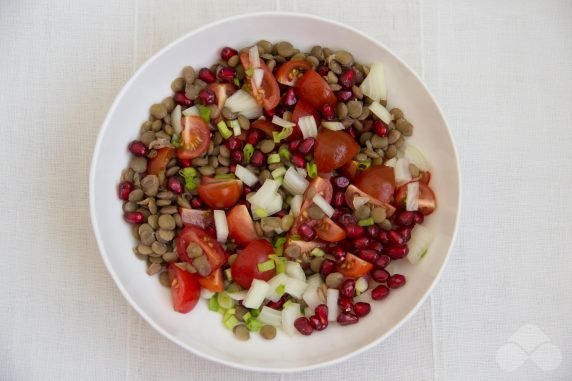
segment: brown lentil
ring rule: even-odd
[[[196,167],[200,167],[204,166],[208,164],[208,158],[204,157],[199,157],[201,158],[196,158],[192,160],[192,165]]]
[[[341,273],[337,272],[332,272],[326,277],[325,282],[326,286],[329,288],[338,289],[343,281],[344,281],[344,277]]]
[[[212,268],[208,260],[204,254],[193,259],[192,264],[196,269],[198,273],[202,276],[206,276],[210,274]]]
[[[290,245],[285,249],[284,254],[288,257],[294,259],[298,258],[301,254],[301,250],[299,246],[295,245]]]
[[[159,212],[160,212],[160,214],[174,215],[178,213],[178,209],[177,206],[173,205],[169,205],[161,208]]]
[[[257,43],[258,48],[260,53],[271,53],[272,51],[273,45],[270,41],[264,40],[259,40]]]
[[[147,159],[143,157],[133,157],[130,162],[130,167],[134,172],[138,173],[142,173],[146,171],[147,169]]]
[[[338,79],[334,72],[333,71],[329,71],[326,77],[326,82],[327,80],[328,84],[334,84],[338,83]]]
[[[386,137],[382,137],[376,134],[372,136],[371,141],[373,147],[377,149],[387,147],[388,143],[388,138]]]
[[[146,271],[149,276],[154,275],[158,273],[162,270],[162,266],[161,266],[160,262],[158,263],[151,263],[147,269]]]
[[[156,241],[152,243],[151,247],[153,252],[157,254],[162,255],[166,253],[167,251],[167,247],[165,243],[162,243],[158,241]]]
[[[235,316],[237,319],[238,320],[242,322],[244,321],[244,315],[246,315],[249,311],[248,309],[243,306],[237,306],[236,309]]]
[[[404,136],[412,136],[413,132],[413,125],[408,121],[402,118],[396,121],[396,129],[401,132]]]
[[[129,201],[134,202],[136,202],[135,203],[140,201],[144,198],[144,194],[143,190],[139,189],[134,189],[129,195]]]
[[[377,207],[373,209],[372,213],[372,217],[375,223],[379,223],[383,222],[386,218],[386,212],[385,208],[381,207]]]
[[[353,64],[354,63],[354,59],[352,54],[344,50],[340,50],[335,53],[335,58],[341,65],[345,66],[349,66]]]
[[[385,157],[388,159],[390,159],[396,156],[397,152],[397,148],[393,145],[389,145],[385,151]]]
[[[294,219],[292,215],[288,214],[281,218],[281,227],[283,231],[288,231],[292,226],[294,222]]]
[[[348,108],[345,103],[340,102],[336,107],[336,113],[339,119],[344,119],[348,114]]]
[[[363,220],[369,218],[371,214],[371,210],[369,206],[365,205],[363,205],[356,209],[356,210],[354,213],[356,219],[359,220]]]
[[[152,105],[150,109],[150,113],[153,117],[157,119],[161,119],[165,117],[167,115],[167,111],[166,106],[160,103],[157,103]]]
[[[171,200],[165,199],[160,199],[156,201],[156,205],[160,207],[167,206],[171,204]]]
[[[175,238],[175,232],[176,231],[172,230],[159,229],[155,234],[157,240],[164,243],[167,243],[171,241]]]
[[[196,77],[196,73],[193,67],[189,66],[185,66],[187,67],[184,67],[182,73],[183,73],[183,77],[187,84],[188,83],[192,83],[195,81]]]
[[[281,41],[283,42],[280,42],[275,45],[275,49],[277,54],[283,57],[288,58],[296,54],[296,49],[293,48],[292,44],[286,41]]]
[[[385,220],[378,224],[378,225],[382,230],[386,231],[390,231],[392,227],[392,226],[391,222],[387,219],[385,219]]]
[[[152,123],[152,129],[155,133],[156,132],[160,131],[162,127],[162,123],[160,119],[156,120]]]
[[[310,269],[315,273],[319,273],[324,259],[323,257],[315,257],[311,260],[310,265]]]
[[[123,203],[123,211],[128,212],[134,212],[138,207],[136,203],[130,201]]]
[[[172,81],[171,86],[172,91],[176,93],[177,92],[183,91],[185,88],[185,82],[184,78],[179,77]]]
[[[313,46],[310,54],[315,57],[320,61],[323,61],[325,57],[324,54],[322,47],[318,46]]]
[[[267,340],[271,340],[275,338],[276,334],[276,329],[274,326],[270,325],[263,325],[260,330],[260,334],[263,338]]]
[[[176,226],[175,220],[174,219],[171,215],[167,214],[164,214],[160,216],[158,220],[158,224],[161,229],[170,230],[174,230]]]
[[[147,256],[153,253],[150,246],[144,245],[143,243],[139,243],[137,247],[137,251],[139,254]]]
[[[236,325],[233,329],[233,333],[236,338],[241,341],[246,341],[250,339],[250,333],[246,325],[240,324]]]
[[[342,69],[341,64],[334,60],[331,60],[328,65],[328,67],[334,74],[339,75],[342,73]]]
[[[159,189],[159,181],[157,176],[155,175],[146,175],[141,181],[141,187],[147,196],[155,196],[157,193]]]
[[[275,146],[275,145],[274,141],[269,139],[264,139],[266,140],[262,140],[259,146],[259,148],[263,153],[267,154],[274,150]]]
[[[206,176],[210,176],[214,174],[214,169],[212,166],[208,165],[207,165],[200,168],[199,167],[199,171],[202,175]]]
[[[398,120],[404,117],[404,115],[401,109],[397,108],[392,108],[390,111],[391,116],[392,114],[392,119],[394,120]]]
[[[318,58],[312,55],[310,55],[305,58],[308,63],[313,67],[311,68],[316,68],[319,64],[320,62]]]
[[[169,278],[168,272],[164,271],[159,274],[159,281],[161,285],[165,287],[170,288],[171,286]]]
[[[318,206],[314,205],[313,205],[308,208],[308,215],[311,219],[316,220],[321,220],[324,216],[325,215],[323,211]]]
[[[395,147],[399,149],[400,148],[404,145],[405,141],[405,138],[402,136],[394,143]]]

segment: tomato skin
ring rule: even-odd
[[[213,212],[209,210],[192,209],[180,207],[179,209],[179,213],[184,224],[197,226],[204,229],[210,226],[214,225],[214,221]]]
[[[203,202],[213,209],[220,209],[232,207],[237,203],[242,193],[242,183],[240,180],[230,179],[217,179],[203,176],[197,190],[199,196]]]
[[[346,238],[345,230],[341,228],[341,227],[328,217],[324,216],[316,228],[317,235],[321,239],[328,242],[337,242],[342,240]]]
[[[183,270],[173,263],[168,265],[168,273],[171,286],[171,291],[173,306],[176,311],[182,313],[188,313],[195,307],[200,297],[200,286],[198,276]]]
[[[373,264],[370,263],[348,252],[344,260],[338,266],[338,271],[346,277],[351,278],[356,278],[367,274],[373,268]]]
[[[366,193],[384,203],[389,203],[392,201],[395,190],[395,177],[393,168],[382,165],[375,165],[357,174],[353,182],[354,185]]]
[[[337,98],[326,81],[314,70],[308,70],[303,76],[298,79],[296,86],[296,92],[298,97],[310,103],[313,107],[317,109],[321,108],[324,104],[328,104],[332,106],[335,106],[337,102]]]
[[[437,206],[437,203],[435,195],[433,191],[429,186],[422,182],[419,182],[418,211],[425,215],[429,215],[433,213]],[[412,181],[399,187],[396,193],[394,204],[398,207],[404,209],[407,195],[407,184],[415,181]]]
[[[427,171],[423,171],[420,173],[419,180],[420,182],[426,184],[424,185],[429,185],[429,183],[431,179],[431,172]]]
[[[211,266],[211,273],[225,264],[227,260],[227,254],[219,243],[203,229],[192,225],[188,225],[183,228],[178,237],[177,244],[177,254],[182,261],[192,264],[192,260],[188,257],[187,248],[190,243],[196,243],[201,247]]]
[[[264,119],[260,119],[251,123],[251,128],[259,129],[260,130],[264,132],[267,137],[272,138],[273,136],[272,132],[277,131],[278,131],[278,128],[272,123]]]
[[[358,172],[358,164],[357,162],[352,160],[340,167],[338,170],[341,174],[351,180],[353,180]]]
[[[317,176],[309,185],[304,194],[300,212],[289,232],[291,234],[297,234],[298,230],[298,227],[304,223],[309,223],[313,228],[317,223],[317,221],[311,220],[308,214],[308,209],[313,203],[312,199],[316,194],[320,194],[329,204],[331,202],[333,194],[333,187],[330,181]]]
[[[224,283],[223,278],[222,269],[219,268],[211,273],[208,277],[198,277],[198,281],[201,287],[214,292],[220,292],[224,291]]]
[[[255,229],[253,221],[245,205],[236,205],[231,209],[227,215],[227,219],[230,237],[239,245],[244,246],[255,240],[259,239]]]
[[[227,83],[213,83],[209,85],[208,84],[207,89],[213,91],[215,94],[219,111],[223,108],[227,98],[231,96],[236,90],[236,88],[233,84]]]
[[[177,151],[177,157],[182,160],[193,159],[202,155],[207,151],[211,140],[210,131],[206,122],[201,118],[197,116],[185,116],[183,118],[182,125],[183,129],[181,133],[181,146]]]
[[[364,192],[351,183],[346,190],[345,196],[347,205],[353,210],[355,210],[354,204],[353,202],[354,198],[358,196],[367,198],[369,203],[376,207],[382,207],[386,209],[387,216],[392,216],[395,212],[395,208],[390,204],[384,203]]]
[[[280,88],[273,74],[262,60],[260,60],[260,67],[264,72],[263,80],[259,90],[255,84],[254,77],[250,77],[250,83],[252,90],[252,94],[259,104],[261,104],[267,110],[271,110],[279,104],[280,98]],[[240,53],[240,59],[243,66],[247,71],[250,67],[249,56],[248,52]]]
[[[248,244],[245,249],[238,253],[236,260],[232,263],[231,270],[232,278],[237,284],[246,289],[250,287],[253,279],[269,280],[276,274],[274,269],[263,272],[258,271],[258,264],[268,260],[268,256],[274,252],[273,246],[267,241],[263,239],[257,239]]]
[[[319,172],[330,172],[338,168],[351,161],[351,160],[359,151],[359,146],[351,136],[345,132],[339,131],[321,130],[316,137],[316,144],[314,152],[314,158]]]
[[[279,83],[289,86],[295,86],[298,80],[298,76],[293,73],[292,70],[304,71],[308,71],[313,70],[311,66],[307,61],[297,60],[291,60],[281,65],[277,71],[275,75]]]
[[[150,174],[155,175],[165,169],[168,163],[174,155],[175,152],[173,148],[165,147],[157,150],[157,154],[153,158],[149,159],[147,167],[147,173]]]

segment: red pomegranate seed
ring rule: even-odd
[[[191,166],[192,164],[192,160],[190,159],[184,159],[178,158],[179,163],[181,167],[186,168]]]
[[[209,225],[205,230],[208,235],[214,238],[216,238],[216,229],[214,225]]]
[[[308,137],[301,142],[298,147],[298,152],[305,156],[312,152],[313,149],[315,144],[315,138],[312,137]]]
[[[396,289],[402,287],[406,282],[406,277],[400,274],[393,274],[389,279],[387,283],[390,289]]]
[[[231,83],[234,79],[236,75],[236,71],[234,68],[230,67],[224,67],[219,70],[217,75],[220,80],[224,82]]]
[[[375,267],[380,268],[384,268],[391,262],[391,258],[389,256],[385,255],[379,255],[377,259],[374,264]]]
[[[280,218],[281,218],[288,214],[289,213],[285,210],[281,210],[279,211],[274,215],[276,216]]]
[[[403,211],[397,215],[396,220],[395,218],[396,223],[402,226],[407,227],[414,225],[414,213],[409,211]]]
[[[389,295],[390,291],[388,287],[384,285],[380,285],[376,287],[371,291],[372,300],[381,300],[385,298]]]
[[[309,318],[310,325],[317,331],[321,331],[325,329],[326,327],[325,323],[324,325],[323,323],[318,316],[314,315]]]
[[[341,216],[338,221],[341,224],[345,226],[354,225],[356,224],[356,220],[355,219],[351,214],[347,213]]]
[[[358,255],[359,255],[360,258],[370,263],[374,263],[377,260],[378,254],[376,251],[370,249],[366,249],[364,250],[360,250]]]
[[[340,246],[336,246],[331,250],[330,254],[334,256],[334,258],[338,261],[342,261],[344,260],[346,255],[346,251],[341,247]]]
[[[345,227],[347,238],[353,239],[358,238],[363,236],[365,232],[365,229],[358,225],[352,224],[345,226]]]
[[[144,156],[148,153],[148,149],[146,145],[140,141],[135,140],[131,142],[128,146],[129,151],[134,155],[137,156]]]
[[[145,217],[142,212],[126,212],[125,211],[124,216],[125,221],[131,224],[140,224],[144,221]]]
[[[336,93],[337,100],[340,102],[346,102],[350,100],[353,96],[353,94],[351,90],[341,90]]]
[[[295,320],[294,325],[298,331],[302,334],[307,336],[312,334],[313,330],[313,329],[308,318],[304,317],[300,317]]]
[[[229,169],[230,173],[235,173],[236,167],[236,163],[232,163],[229,165]]]
[[[344,211],[340,209],[336,209],[335,208],[334,213],[331,218],[332,220],[337,221],[338,221],[340,217],[344,214]],[[338,192],[341,193],[343,196],[343,192]],[[335,194],[334,197],[335,199]],[[344,202],[345,204],[345,201]]]
[[[305,168],[306,166],[306,162],[304,158],[301,154],[296,153],[291,156],[291,161],[294,166],[301,168]]]
[[[264,154],[260,151],[256,150],[253,154],[250,161],[250,164],[257,167],[261,167],[265,165],[266,165],[266,158]]]
[[[405,239],[398,231],[392,230],[387,233],[387,237],[390,244],[397,246],[401,246],[405,244],[406,243]]]
[[[344,280],[340,287],[339,292],[340,290],[340,295],[348,298],[352,298],[354,296],[355,290],[355,280],[351,279],[348,279]]]
[[[282,101],[284,105],[285,106],[290,108],[294,106],[297,102],[297,99],[295,93],[294,88],[290,87],[283,96]]]
[[[381,243],[385,245],[389,243],[389,240],[388,235],[386,231],[381,231],[379,234],[378,238]]]
[[[346,312],[352,312],[353,308],[353,302],[351,297],[347,297],[341,296],[338,299],[338,303],[337,303],[340,308],[341,311]]]
[[[312,227],[307,224],[302,224],[298,229],[298,231],[301,237],[304,241],[312,241],[316,236],[316,232]]]
[[[371,277],[377,282],[382,283],[386,282],[389,279],[390,275],[385,269],[377,268],[376,268],[370,272]]]
[[[133,182],[125,181],[121,182],[118,186],[118,195],[121,200],[126,201],[128,200],[130,194],[134,188]]]
[[[408,242],[411,238],[412,228],[410,227],[405,227],[398,230],[400,234],[404,237],[405,241]]]
[[[190,203],[192,208],[197,209],[203,207],[203,205],[202,201],[198,198],[193,198]]]
[[[301,142],[301,140],[294,140],[289,143],[289,148],[290,152],[295,152],[297,151],[299,146]]]
[[[341,190],[342,190],[346,189],[349,185],[350,184],[350,180],[347,177],[343,176],[337,176],[339,177],[335,177],[332,182],[335,187]]]
[[[215,82],[216,80],[215,74],[209,69],[207,68],[201,68],[199,71],[198,75],[199,79],[209,84]]]
[[[244,159],[244,155],[243,151],[239,150],[235,150],[231,152],[231,160],[235,163],[240,164],[242,163]]]
[[[335,208],[339,208],[345,205],[346,203],[345,197],[345,193],[341,191],[336,191],[338,192],[335,192],[333,197],[332,204]]]
[[[176,104],[183,106],[188,107],[192,106],[194,102],[191,99],[187,98],[187,97],[184,91],[179,91],[174,94],[173,99]]]
[[[345,70],[338,78],[338,83],[343,87],[347,89],[350,89],[355,83],[355,72],[352,68]]]
[[[179,177],[175,176],[168,177],[167,188],[176,194],[180,194],[183,193],[184,189],[184,185]]]
[[[274,115],[275,115],[282,118],[284,114],[287,110],[283,105],[280,104],[276,106],[273,111],[274,111]],[[272,118],[268,119],[271,120]]]
[[[234,49],[229,47],[224,47],[221,51],[221,55],[220,53],[221,58],[225,61],[227,61],[234,56],[238,54],[237,50]]]
[[[212,90],[204,89],[199,92],[198,99],[199,97],[199,102],[204,105],[209,105],[214,104],[216,100],[216,96],[214,92]]]
[[[361,317],[366,316],[371,311],[371,307],[369,303],[363,302],[359,302],[354,305],[354,312],[356,316]]]
[[[321,114],[323,119],[327,121],[331,121],[334,120],[335,116],[335,111],[333,106],[329,104],[324,104],[322,107]]]
[[[352,138],[356,139],[357,137],[357,130],[353,127],[348,128],[350,129],[346,129],[346,131]]]
[[[267,306],[270,308],[277,310],[281,310],[286,301],[287,300],[283,297],[281,297],[278,301],[274,302],[273,301],[269,301],[266,305]]]
[[[250,186],[243,185],[242,194],[244,197],[251,192],[252,192],[252,188],[248,187]]]
[[[360,250],[366,249],[368,246],[370,240],[366,237],[362,237],[355,239],[353,242],[354,247]]]
[[[247,135],[247,140],[246,138],[247,143],[248,143],[254,146],[258,144],[262,139],[263,137],[262,132],[258,129],[250,129]]]
[[[329,72],[329,68],[326,66],[324,65],[320,65],[322,66],[317,67],[316,71],[322,76],[326,76],[328,73]]]
[[[377,239],[378,235],[379,235],[380,229],[378,226],[374,225],[373,225],[366,228],[366,232],[369,237],[373,239]]]
[[[405,246],[394,246],[386,248],[384,252],[386,254],[392,259],[400,259],[406,257],[408,253],[408,246],[404,245]]]
[[[337,322],[341,325],[343,326],[358,323],[359,319],[358,317],[350,313],[344,312],[340,314],[339,314],[337,318]]]
[[[328,275],[334,271],[336,266],[335,262],[329,259],[325,259],[327,260],[324,260],[320,269],[320,273],[323,279],[325,279]]]
[[[422,224],[424,220],[424,215],[420,212],[415,212],[414,214],[414,218],[415,224]]]
[[[383,122],[380,120],[376,120],[373,125],[373,132],[382,137],[388,136],[387,135],[389,130],[387,125]]]
[[[381,253],[382,252],[384,247],[382,243],[381,245],[381,242],[372,240],[368,245],[368,249],[370,249],[376,251],[377,253]]]
[[[319,318],[323,325],[327,327],[328,323],[328,308],[326,304],[319,304],[315,309],[315,315]]]
[[[240,150],[243,148],[242,145],[243,144],[241,140],[234,136],[232,137],[226,141],[226,145],[229,150],[232,151],[236,150]]]

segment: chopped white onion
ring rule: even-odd
[[[322,121],[322,123],[321,123],[324,128],[334,131],[338,131],[343,130],[345,129],[344,125],[340,122],[330,121]]]
[[[361,293],[365,292],[368,288],[368,281],[366,277],[361,277],[357,279],[355,283],[355,289],[360,293]]]
[[[277,327],[282,324],[282,312],[271,308],[264,305],[260,311],[258,318],[262,323],[271,325]]]
[[[307,172],[305,168],[300,168],[296,167],[296,172],[305,179],[307,176]]]
[[[397,160],[395,157],[393,158],[388,160],[383,164],[386,166],[394,168],[396,164]]]
[[[371,303],[373,300],[371,296],[371,292],[372,291],[368,290],[356,296],[353,299],[355,303],[360,302]]]
[[[254,185],[258,182],[258,178],[256,175],[246,168],[239,164],[236,166],[235,173],[236,177],[238,178],[244,183],[250,187]]]
[[[299,215],[301,207],[303,201],[303,197],[300,193],[299,195],[294,196],[291,201],[290,204],[291,211],[293,216],[296,217]]]
[[[264,300],[270,287],[268,283],[262,280],[257,279],[253,279],[252,283],[243,301],[243,306],[248,307],[246,308],[256,309],[260,307]]]
[[[426,227],[422,225],[416,225],[412,232],[411,239],[408,241],[409,253],[406,258],[412,263],[415,264],[419,262],[427,253],[433,241],[434,236],[431,230]]]
[[[317,273],[308,277],[306,280],[308,287],[308,288],[313,287],[318,287],[322,285],[324,283],[320,274],[318,273]]]
[[[360,90],[371,99],[375,101],[383,100],[387,99],[387,90],[386,85],[383,65],[380,63],[374,63],[370,68],[369,74],[365,78],[360,86]]]
[[[281,298],[284,293],[279,293],[277,290],[280,288],[284,288],[288,277],[285,273],[280,273],[275,276],[268,281],[269,287],[268,292],[267,290],[266,298],[274,302],[276,302]]]
[[[264,70],[260,68],[255,68],[253,72],[254,83],[257,88],[260,88],[261,85],[263,80],[264,74]]]
[[[254,68],[258,68],[261,66],[260,63],[260,59],[258,47],[256,44],[249,49],[249,62],[250,66]]]
[[[234,136],[238,136],[241,135],[242,131],[237,119],[233,119],[235,120],[231,120],[228,122],[230,127],[233,129],[233,134]]]
[[[201,292],[200,297],[204,299],[209,299],[215,295],[215,292],[209,290],[205,288],[201,288]]]
[[[332,207],[321,195],[317,194],[313,197],[313,201],[328,217],[332,217],[335,211],[333,207]]]
[[[288,261],[286,265],[286,269],[285,272],[289,277],[301,280],[302,281],[306,281],[306,276],[304,272],[304,271],[299,263],[292,261]]]
[[[226,217],[224,210],[213,210],[217,240],[222,243],[226,242],[229,234],[229,230]]]
[[[292,296],[296,298],[301,298],[303,294],[307,287],[307,286],[306,282],[299,279],[288,277],[285,284],[285,292]]]
[[[240,290],[242,291],[231,292],[233,293],[227,292],[227,294],[231,299],[239,301],[244,300],[247,294],[247,291],[245,290]]]
[[[407,184],[406,206],[406,210],[409,211],[418,211],[419,182],[415,181],[416,182],[411,182]]]
[[[406,144],[404,151],[405,159],[406,157],[409,161],[411,163],[418,167],[422,171],[428,171],[431,169],[429,163],[421,151],[414,146],[410,144]]]
[[[304,193],[306,189],[309,185],[309,182],[296,171],[295,167],[291,166],[286,172],[284,176],[283,186],[287,191],[293,195],[300,195]]]
[[[277,193],[271,202],[267,207],[266,209],[266,213],[270,216],[278,212],[282,209],[283,199],[281,195]]]
[[[360,207],[368,203],[369,201],[370,200],[366,197],[360,196],[355,196],[353,199],[353,205],[355,210],[356,210]]]
[[[227,107],[231,112],[240,114],[244,116],[249,119],[255,119],[259,118],[262,114],[262,108],[251,95],[247,92],[241,89],[239,89],[225,101],[224,107]]]
[[[182,115],[187,116],[200,116],[199,109],[197,105],[194,105],[182,111]]]
[[[328,318],[329,321],[336,321],[338,316],[339,308],[338,304],[339,292],[337,289],[332,289],[328,288],[326,296],[327,296]]]
[[[394,168],[395,176],[395,180],[398,185],[403,184],[411,180],[412,179],[411,174],[409,170],[409,162],[406,158],[401,158],[396,161],[396,164]]]
[[[278,189],[280,185],[276,181],[271,179],[267,179],[261,187],[249,201],[254,207],[265,209],[272,203],[274,199],[277,194]]]
[[[271,122],[276,125],[286,128],[290,128],[295,126],[295,123],[288,121],[276,115],[274,115]]]
[[[371,102],[373,103],[368,106],[370,111],[372,112],[380,119],[386,124],[388,125],[391,123],[392,119],[390,112],[382,105],[378,102]]]
[[[293,336],[297,331],[294,324],[297,318],[301,316],[301,312],[300,305],[296,303],[291,303],[285,307],[282,311],[282,328],[289,336]]]
[[[318,305],[326,303],[326,299],[324,294],[321,290],[319,286],[315,286],[313,287],[308,287],[302,296],[302,299],[307,303],[308,307],[305,312],[310,312],[308,313],[313,314],[315,309]]]
[[[173,110],[171,113],[171,123],[175,132],[178,134],[180,134],[182,130],[181,119],[182,119],[182,115],[181,106],[177,105]]]
[[[299,118],[298,122],[298,125],[302,133],[304,138],[312,137],[316,137],[317,135],[317,127],[316,122],[314,117],[310,115]]]

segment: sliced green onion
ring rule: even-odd
[[[261,329],[264,324],[257,319],[251,319],[246,325],[249,331],[253,332],[257,332]]]
[[[291,156],[290,152],[287,146],[283,146],[279,148],[279,156],[288,161],[290,160]]]
[[[284,303],[283,308],[283,310],[290,305],[294,303],[290,300],[288,300]]]
[[[284,284],[280,284],[275,290],[278,295],[283,295],[285,292],[285,286]]]
[[[217,125],[218,130],[224,139],[227,139],[232,136],[233,133],[232,132],[228,127],[224,121],[220,121]]]
[[[277,252],[276,254],[280,256],[282,254],[282,250],[284,245],[286,241],[286,237],[280,237],[278,238],[277,238],[274,244],[274,248],[281,251],[280,252],[280,253]]]
[[[171,143],[175,148],[179,148],[180,146],[180,136],[176,133],[175,132],[172,136]]]
[[[254,68],[251,67],[247,69],[246,68],[245,73],[247,77],[252,77],[254,73]]]
[[[280,185],[280,187],[283,183],[284,179],[283,177],[279,177],[275,179],[276,183]]]
[[[275,179],[283,176],[286,172],[286,168],[282,166],[278,168],[277,168],[271,172],[273,178]]]
[[[192,167],[188,167],[181,169],[179,172],[179,174],[185,178],[185,179],[189,177],[196,177],[197,175],[197,171]]]
[[[232,128],[234,136],[239,136],[242,132],[242,131],[239,124],[237,119],[233,119],[235,120],[230,120],[228,123],[229,127]]]
[[[208,309],[211,311],[217,312],[219,310],[219,306],[216,295],[213,295],[208,301]]]
[[[318,172],[317,169],[317,165],[314,163],[307,163],[306,165],[306,169],[309,177],[312,178],[318,177],[317,176]]]
[[[230,173],[226,174],[219,174],[215,175],[215,178],[222,179],[234,179],[237,177],[234,174]]]
[[[255,207],[254,212],[258,217],[263,218],[268,217],[268,214],[265,209],[261,208],[256,208]]]
[[[299,241],[301,240],[301,236],[300,235],[294,234],[295,235],[291,235],[290,238],[291,240],[295,241]]]
[[[185,186],[187,189],[192,191],[193,190],[197,189],[198,185],[196,178],[192,177],[190,177],[185,179]]]
[[[263,272],[271,270],[275,268],[275,262],[271,259],[268,260],[264,262],[258,263],[257,267],[259,272]]]
[[[246,163],[249,163],[252,156],[254,152],[254,148],[252,144],[248,143],[244,146],[243,150],[244,156]]]
[[[250,311],[251,315],[255,318],[259,316],[260,310],[258,309],[251,309]]]
[[[240,323],[237,318],[233,315],[230,315],[223,323],[224,325],[227,329],[232,330],[236,325],[240,324]]]
[[[291,135],[293,131],[293,127],[285,127],[279,132],[274,131],[272,134],[273,136],[273,142],[278,143]]]
[[[271,154],[268,156],[267,163],[270,164],[275,164],[280,163],[280,155],[278,154]]]
[[[249,313],[251,312],[248,312],[243,315],[243,320],[246,322],[250,321],[253,318],[251,314]]]
[[[357,166],[358,170],[364,170],[368,169],[371,165],[371,161],[360,161]]]
[[[374,221],[373,217],[369,217],[369,218],[361,220],[358,223],[358,225],[363,227],[364,226],[370,226],[374,225]]]
[[[285,258],[281,257],[276,257],[275,260],[276,269],[276,273],[279,274],[284,273],[286,269],[286,265],[287,261]]]
[[[234,305],[234,300],[225,292],[221,292],[217,294],[217,301],[220,307],[227,309],[232,308]]]
[[[209,107],[202,105],[200,105],[198,106],[199,110],[199,115],[205,122],[209,123],[210,121],[211,115],[211,111]]]
[[[231,281],[233,280],[231,270],[231,268],[229,268],[224,270],[224,274],[227,280]]]
[[[325,254],[325,253],[322,249],[318,248],[314,248],[311,252],[310,254],[313,256],[319,257],[323,257]]]
[[[234,85],[238,87],[240,87],[240,81],[236,76],[233,81]]]

